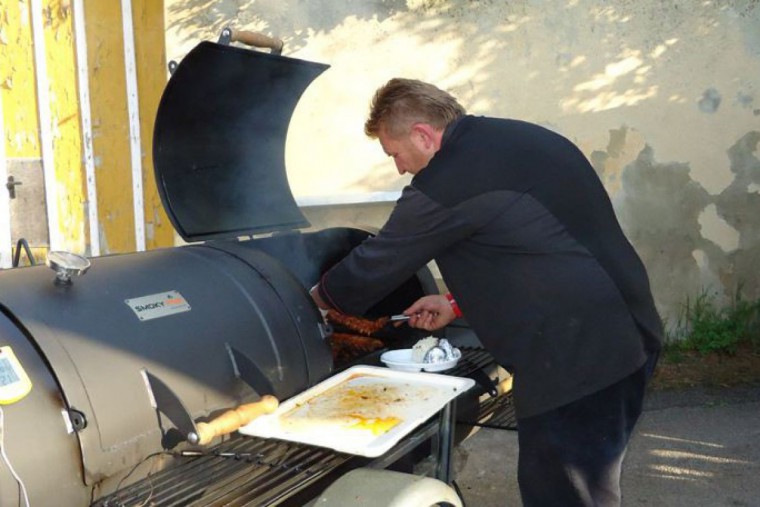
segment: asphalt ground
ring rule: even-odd
[[[760,507],[760,386],[717,389],[694,388],[676,391],[647,393],[644,411],[630,443],[623,467],[622,484],[623,506],[726,507]],[[518,449],[516,432],[484,428],[458,446],[454,452],[455,479],[467,507],[521,506],[516,471]]]

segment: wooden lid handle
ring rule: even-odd
[[[268,36],[258,32],[245,31],[241,30],[231,30],[230,40],[233,41],[242,43],[250,46],[262,48],[267,48],[271,49],[273,54],[281,54],[284,44],[284,42],[280,39]]]
[[[206,445],[212,441],[216,437],[232,433],[261,415],[271,413],[279,407],[279,402],[276,397],[269,395],[265,395],[259,401],[242,405],[234,409],[225,412],[216,418],[206,423],[201,422],[197,424],[198,436],[198,445]]]

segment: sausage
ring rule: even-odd
[[[332,333],[331,341],[334,346],[339,349],[343,348],[368,353],[382,348],[385,346],[384,342],[378,339],[374,338],[355,335],[340,333]]]
[[[349,315],[341,313],[332,309],[327,311],[327,319],[331,322],[339,324],[359,333],[368,336],[380,330],[389,320],[387,317],[383,317],[373,320]]]

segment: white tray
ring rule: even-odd
[[[388,451],[405,436],[438,412],[449,402],[474,385],[473,379],[426,373],[411,373],[370,366],[354,366],[283,402],[273,414],[261,416],[239,430],[242,434],[266,438],[273,438],[329,448],[341,452],[368,457],[377,457]]]

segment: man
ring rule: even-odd
[[[640,412],[645,386],[661,345],[661,322],[654,305],[645,268],[619,226],[607,193],[584,155],[569,140],[539,126],[520,121],[469,116],[453,97],[432,85],[415,80],[393,79],[376,92],[365,128],[366,134],[379,140],[385,153],[393,158],[400,174],[414,174],[380,233],[355,248],[346,258],[326,272],[311,293],[318,305],[358,316],[433,258],[453,296],[425,296],[406,310],[411,326],[431,330],[452,322],[459,307],[485,348],[514,375],[513,391],[519,430],[518,482],[525,506],[620,505],[620,466],[628,440]]]

